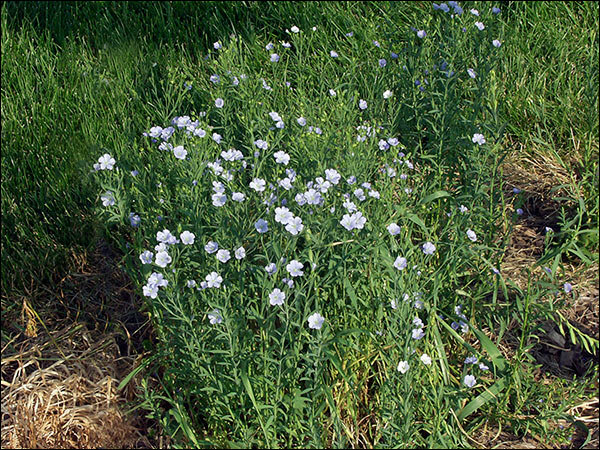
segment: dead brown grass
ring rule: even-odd
[[[116,257],[106,243],[101,242],[89,253],[74,256],[72,270],[52,287],[35,286],[20,299],[12,299],[22,304],[21,315],[3,316],[2,355],[2,417],[1,440],[3,448],[152,448],[152,443],[147,437],[150,424],[138,414],[124,414],[126,403],[135,399],[136,380],[121,391],[116,390],[118,385],[140,360],[141,341],[148,337],[146,320],[137,310],[139,305],[126,277],[118,268]]]
[[[31,338],[22,344],[23,352],[2,358],[2,422],[1,439],[3,448],[121,448],[150,447],[134,423],[134,419],[123,414],[121,408],[126,402],[125,393],[117,391],[118,382],[126,375],[122,369],[134,367],[134,357],[120,357],[114,334],[102,334],[88,330],[85,326],[76,325],[69,328],[55,331],[52,336]]]
[[[582,198],[583,193],[574,173],[565,167],[576,167],[575,161],[560,161],[547,152],[525,152],[521,149],[509,157],[502,166],[507,198],[513,197],[512,188],[520,189],[525,199],[523,207],[524,213],[515,227],[511,230],[501,269],[502,276],[513,281],[520,289],[526,289],[532,269],[541,272],[544,268],[534,266],[543,253],[545,244],[545,228],[550,227],[557,231],[561,207],[569,209],[575,206],[575,199],[571,202],[564,198]],[[564,316],[581,331],[597,339],[599,335],[599,279],[597,263],[589,266],[577,261],[564,262],[559,280],[571,282],[573,290],[563,311]],[[574,371],[563,362],[565,354],[581,358],[581,348],[572,344],[567,336],[561,336],[553,323],[547,323],[544,327],[548,333],[532,351],[544,369],[538,372],[539,382],[546,383],[552,382],[543,373],[548,370],[555,376],[570,378]],[[530,436],[518,437],[506,430],[494,426],[473,436],[482,448],[548,448],[542,436],[538,438]],[[589,393],[590,397],[578,405],[573,406],[569,412],[575,419],[584,423],[590,429],[590,439],[584,448],[599,448],[599,415],[597,390]],[[518,323],[512,322],[500,347],[505,356],[511,358],[517,345]],[[580,449],[586,437],[583,432],[578,431],[571,447]],[[576,160],[579,156],[575,151],[571,157]],[[570,426],[566,422],[555,426]],[[598,363],[597,354],[593,365]]]

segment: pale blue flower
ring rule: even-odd
[[[279,180],[278,185],[286,190],[291,190],[293,187],[290,178],[287,177],[283,178],[285,179]]]
[[[303,264],[296,260],[292,260],[289,264],[286,265],[286,269],[291,276],[293,277],[297,277],[302,276],[304,272],[302,271],[303,265]]]
[[[246,257],[246,252],[243,246],[242,246],[237,249],[236,249],[234,254],[235,254],[236,259],[240,260]]]
[[[244,194],[240,192],[234,192],[231,197],[232,199],[233,200],[237,202],[243,202],[245,199],[245,194]]]
[[[165,251],[161,251],[163,252],[158,252],[156,255],[155,263],[160,267],[165,268],[172,260],[171,256]]]
[[[227,196],[224,194],[216,193],[211,196],[213,206],[217,207],[221,207],[224,206],[227,200]]]
[[[424,254],[428,255],[432,255],[435,252],[436,248],[434,244],[430,242],[426,242],[423,246],[422,249]]]
[[[474,69],[470,68],[468,69],[467,70],[468,74],[472,79],[476,78],[476,71],[475,73]]]
[[[165,279],[163,274],[155,272],[154,272],[148,277],[147,284],[149,286],[166,287],[168,284],[168,280]]]
[[[465,385],[469,388],[471,388],[475,386],[476,382],[476,378],[472,375],[471,376],[470,374],[465,376],[463,381]]]
[[[250,188],[251,188],[257,192],[263,192],[265,189],[266,184],[265,180],[264,180],[260,178],[255,178],[249,183]]]
[[[154,285],[144,285],[143,288],[143,295],[150,298],[154,299],[157,297],[158,293],[158,286]]]
[[[294,217],[293,213],[286,207],[277,207],[279,208],[275,208],[275,221],[284,225],[288,224]]]
[[[408,362],[406,361],[400,361],[397,367],[397,371],[398,371],[403,374],[404,374],[409,370],[410,366]]]
[[[360,188],[357,188],[353,193],[358,200],[363,201],[367,198],[366,197],[364,193],[364,190]]]
[[[330,51],[330,56],[334,58],[337,58],[339,56],[337,52],[333,50]]]
[[[182,117],[177,117],[173,119],[173,124],[175,124],[179,129],[187,127],[191,122],[191,118],[188,116],[180,116]]]
[[[304,127],[306,124],[306,119],[304,117],[300,117],[297,119],[297,123],[301,126]]]
[[[183,231],[180,235],[181,242],[185,245],[191,245],[194,243],[195,235],[192,233],[188,231]]]
[[[213,241],[209,241],[205,246],[204,248],[206,252],[210,254],[215,253],[218,249],[219,248],[218,243]]]
[[[318,205],[321,203],[322,199],[321,193],[311,188],[303,194],[306,201],[309,205]]]
[[[270,55],[270,61],[273,62],[278,62],[280,58],[278,54],[274,53]]]
[[[113,170],[113,168],[116,162],[115,159],[109,154],[107,153],[103,155],[98,159],[98,166],[97,170]]]
[[[496,39],[492,41],[493,46],[497,48],[498,48],[502,45],[500,41]]]
[[[399,234],[401,230],[401,228],[396,224],[398,223],[391,223],[387,228],[388,232],[393,236],[395,236]]]
[[[414,340],[418,340],[422,339],[425,335],[425,334],[422,329],[423,328],[416,328],[412,330],[412,339]]]
[[[132,212],[131,212],[129,216],[131,226],[133,227],[137,227],[141,223],[141,219],[140,216]]]
[[[187,154],[187,150],[185,150],[183,146],[178,146],[173,149],[174,156],[178,159],[183,160],[185,159]]]
[[[170,126],[162,130],[161,135],[160,137],[165,141],[169,140],[170,137],[174,134],[175,130],[173,127]]]
[[[430,356],[425,353],[423,353],[420,358],[421,362],[426,365],[430,365],[432,364],[432,360]]]
[[[277,267],[275,263],[270,263],[265,266],[265,270],[269,275],[273,275],[277,270]]]
[[[357,212],[352,214],[345,214],[340,222],[341,225],[349,231],[356,229],[363,229],[366,222],[366,218],[362,214],[361,212]]]
[[[336,185],[338,184],[341,178],[341,175],[334,169],[326,169],[325,172],[326,177],[327,181],[328,181],[333,184]]]
[[[478,363],[478,358],[474,356],[470,355],[472,356],[469,356],[465,359],[464,364],[473,364],[473,365]]]
[[[294,217],[285,225],[285,229],[293,235],[297,235],[303,230],[304,226],[302,223],[302,219],[299,217]]]
[[[268,230],[268,222],[263,219],[258,219],[255,223],[255,228],[258,232],[262,234],[267,232]]]
[[[163,129],[159,126],[153,126],[148,133],[143,133],[144,136],[148,136],[154,138],[159,138],[161,135]]]
[[[385,92],[384,90],[383,97],[384,99],[388,99],[392,97],[393,96],[393,92],[390,90],[386,90]]]
[[[224,104],[224,100],[221,98],[217,98],[215,101],[215,107],[220,108],[222,108]]]
[[[350,201],[351,200],[347,200],[343,203],[343,207],[350,213],[355,212],[357,211],[357,207],[354,202]]]
[[[283,151],[278,151],[273,155],[277,164],[281,164],[288,165],[290,158],[289,154]]]
[[[398,256],[395,261],[393,265],[398,270],[402,270],[406,268],[407,266],[407,259],[401,256]]]
[[[223,279],[218,273],[213,271],[205,277],[206,282],[208,288],[220,288]]]
[[[221,263],[226,263],[231,257],[230,251],[225,249],[222,249],[218,250],[216,257]]]
[[[99,198],[101,198],[103,206],[107,207],[110,206],[114,206],[116,202],[115,199],[114,195],[111,191],[107,191]]]
[[[479,144],[477,145],[482,145],[486,143],[485,137],[481,134],[479,133],[475,133],[472,138],[472,142],[475,143]]]
[[[222,317],[218,309],[214,309],[212,313],[210,313],[207,315],[211,324],[218,324],[222,323]]]
[[[317,177],[315,180],[315,189],[322,193],[326,193],[331,186],[331,184],[329,181],[325,180],[321,177]]]
[[[564,292],[568,294],[572,291],[572,284],[568,282],[565,282],[563,286]]]
[[[301,206],[302,206],[307,203],[307,200],[304,194],[302,193],[297,193],[295,196],[295,200],[298,205]]]
[[[151,264],[153,260],[154,255],[151,251],[147,250],[144,251],[144,252],[139,255],[139,257],[143,265]]]
[[[286,295],[286,294],[276,287],[269,295],[269,297],[270,305],[275,306],[279,306],[283,305]]]
[[[481,31],[485,28],[484,24],[481,22],[475,22],[475,26]]]
[[[473,230],[469,229],[468,229],[466,233],[468,238],[473,242],[475,242],[477,241],[477,237],[475,232]]]
[[[425,31],[424,30],[421,30],[417,31],[417,37],[421,39],[423,39],[427,35]]]
[[[222,46],[220,42],[221,41],[218,41],[213,43],[213,46],[215,50],[218,50],[222,48]]]
[[[254,140],[254,145],[258,148],[264,150],[265,150],[268,148],[268,144],[266,141],[259,139],[255,141]]]
[[[308,317],[308,324],[309,328],[318,330],[321,329],[325,319],[321,314],[315,312],[315,313]]]
[[[367,107],[367,102],[365,100],[361,99],[359,101],[359,107],[361,110],[365,110]]]

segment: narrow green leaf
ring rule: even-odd
[[[422,204],[426,204],[435,200],[441,199],[442,198],[451,197],[451,196],[448,192],[441,190],[428,195],[423,199],[422,199],[420,203]]]
[[[500,379],[493,385],[488,389],[487,389],[474,399],[465,406],[457,415],[458,419],[461,421],[476,411],[484,405],[489,402],[497,398],[497,395],[505,388],[506,384],[505,379]]]

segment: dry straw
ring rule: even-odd
[[[2,359],[2,420],[1,439],[3,448],[119,448],[148,447],[147,440],[141,436],[130,418],[125,417],[120,408],[127,399],[116,389],[126,367],[130,370],[134,362],[132,358],[119,358],[119,350],[113,335],[104,335],[89,331],[81,325],[53,332],[53,339],[34,338],[20,344],[26,350]]]

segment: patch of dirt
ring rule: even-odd
[[[119,269],[117,256],[106,243],[100,242],[92,253],[74,257],[76,267],[51,290],[41,286],[34,288],[21,299],[22,309],[20,318],[3,318],[2,351],[2,448],[153,448],[157,444],[149,438],[157,426],[138,413],[124,414],[134,400],[139,378],[135,377],[122,391],[116,387],[140,362],[143,356],[142,341],[152,338],[146,318],[139,312],[140,300],[135,295],[126,276]]]
[[[512,155],[503,166],[506,190],[505,196],[512,211],[521,208],[523,212],[510,232],[508,247],[505,252],[500,270],[502,277],[513,282],[522,290],[526,290],[531,277],[540,278],[547,269],[534,266],[544,253],[549,226],[555,233],[560,231],[560,220],[561,208],[572,211],[576,201],[556,200],[557,197],[576,198],[580,195],[575,178],[557,161],[546,155],[526,156],[524,152],[519,152],[518,156]],[[564,303],[561,313],[567,322],[582,333],[595,339],[599,338],[599,284],[598,265],[586,266],[578,261],[563,261],[561,272],[554,275],[559,283],[570,282],[573,291],[566,293],[562,290],[558,294]],[[539,382],[549,382],[543,373],[549,373],[551,377],[570,378],[598,372],[588,370],[593,366],[598,367],[598,354],[590,354],[577,343],[572,342],[566,327],[562,333],[556,323],[548,321],[542,324],[546,334],[540,334],[541,340],[530,352],[543,367],[538,372]],[[543,437],[539,439],[529,436],[516,436],[503,428],[494,427],[473,437],[484,448],[544,448]],[[590,439],[583,448],[598,448],[599,422],[598,397],[598,381],[595,385],[596,390],[588,392],[589,398],[569,411],[573,418],[585,424],[590,431]],[[513,319],[499,347],[507,358],[513,356],[518,345],[520,330],[518,322]],[[570,448],[581,448],[588,434],[573,426]],[[565,423],[555,425],[565,428],[573,425]]]

